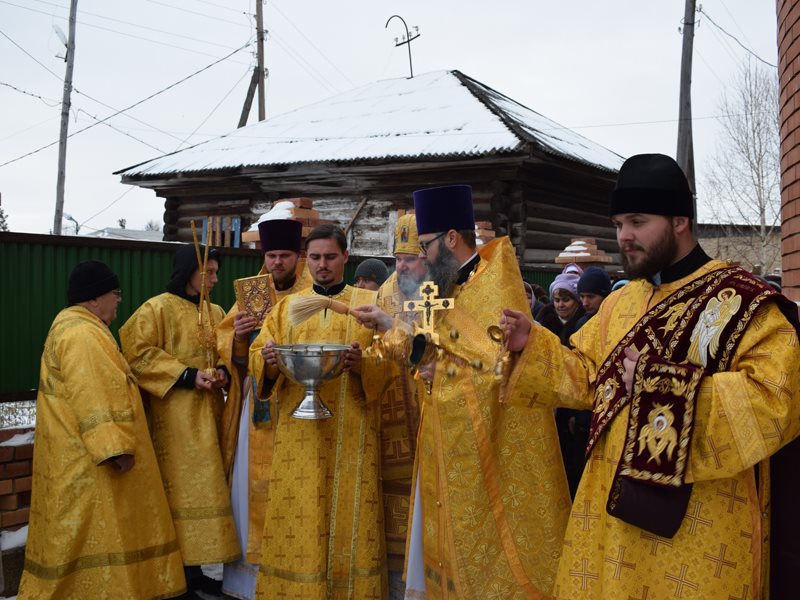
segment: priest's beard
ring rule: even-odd
[[[675,262],[677,254],[677,241],[671,226],[666,226],[663,235],[647,248],[635,243],[626,244],[621,247],[621,262],[624,270],[629,279],[644,278],[650,278]],[[634,261],[624,252],[625,248],[638,250],[643,253],[639,259]]]
[[[411,273],[406,272],[397,274],[397,282],[402,294],[406,298],[419,298],[419,287],[425,279],[425,276],[419,279],[415,278]]]
[[[428,271],[429,276],[438,287],[439,297],[448,297],[452,294],[458,277],[460,265],[452,253],[440,238],[439,243],[437,256],[434,262],[425,261]]]

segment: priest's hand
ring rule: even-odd
[[[354,373],[360,373],[360,368],[362,355],[362,351],[360,345],[357,341],[353,341],[350,348],[345,354],[344,359],[344,371],[351,371]]]
[[[214,386],[215,379],[213,379],[202,369],[198,369],[195,378],[195,388],[199,390],[212,390]]]
[[[419,376],[423,381],[428,382],[432,382],[434,378],[436,363],[435,361],[430,361],[423,365],[418,368],[418,372]]]
[[[517,352],[522,351],[527,343],[531,329],[531,323],[529,319],[524,313],[505,308],[499,322],[499,327],[504,331],[508,350],[512,352]]]
[[[632,392],[635,373],[635,369],[640,353],[627,346],[624,350],[623,366],[624,368],[623,380],[626,386],[627,393],[630,395]]]
[[[211,386],[215,389],[227,388],[230,382],[227,371],[221,368],[216,368],[216,378]]]
[[[275,340],[267,340],[264,346],[261,351],[261,354],[264,359],[267,366],[274,369],[278,369],[278,362],[277,355],[274,349],[275,344]]]
[[[393,323],[393,318],[375,305],[363,305],[350,309],[350,314],[362,325],[370,329],[377,329],[383,333],[392,327]]]
[[[249,335],[255,330],[257,324],[257,320],[245,311],[238,311],[234,317],[234,334],[236,338],[241,341],[246,341],[249,339]]]
[[[117,472],[121,474],[125,473],[131,470],[136,462],[133,454],[122,454],[117,456],[111,457],[101,462],[100,465],[109,465]]]

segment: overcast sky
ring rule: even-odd
[[[675,155],[683,2],[660,0],[499,0],[492,2],[469,0],[342,0],[271,0],[265,6],[267,86],[267,116],[278,114],[374,81],[409,75],[406,46],[395,48],[393,39],[405,32],[397,18],[384,28],[387,18],[397,13],[422,34],[412,45],[414,73],[454,68],[624,156],[647,151]],[[64,212],[82,224],[82,233],[111,226],[124,217],[129,228],[143,228],[149,220],[162,221],[163,201],[150,191],[123,185],[114,171],[225,133],[236,127],[255,60],[254,44],[209,68],[213,63],[254,40],[255,0],[79,0],[70,133],[95,125],[69,139]],[[64,70],[64,46],[55,28],[67,33],[68,0],[0,0],[0,165],[58,141]],[[719,96],[748,55],[741,45],[713,25],[709,18],[766,62],[777,64],[775,2],[758,0],[704,0],[694,43],[693,104],[696,168],[701,203],[703,172],[718,137]],[[47,232],[53,227],[58,149],[57,144],[0,167],[1,200],[12,231]],[[146,98],[206,67],[203,72],[144,102]],[[97,126],[99,120],[140,101],[136,107]]]

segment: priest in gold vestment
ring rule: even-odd
[[[201,574],[200,565],[233,561],[241,556],[231,510],[230,497],[223,468],[219,432],[224,402],[222,389],[227,383],[228,375],[213,346],[207,343],[214,324],[218,325],[224,316],[223,308],[209,303],[210,313],[199,305],[203,283],[209,291],[216,282],[220,254],[213,248],[208,254],[205,280],[193,245],[188,244],[180,247],[175,256],[173,273],[166,292],[146,301],[120,329],[121,347],[143,392],[148,409],[148,420],[161,475],[173,517],[190,588],[218,592],[222,585]],[[202,334],[198,323],[198,310],[203,309]],[[210,362],[216,369],[213,377],[205,371]]]
[[[176,596],[186,590],[178,542],[162,486],[138,388],[108,326],[114,320],[121,295],[118,276],[100,261],[86,261],[77,265],[70,275],[68,290],[69,307],[57,314],[47,338],[41,362],[34,449],[32,499],[24,569],[18,597],[25,600],[79,598],[133,598],[149,600]]]
[[[269,400],[260,401],[254,393],[254,381],[247,368],[249,347],[260,331],[261,324],[237,302],[230,310],[218,328],[218,346],[221,357],[232,376],[223,417],[222,444],[223,460],[231,489],[231,502],[243,556],[240,560],[224,565],[223,592],[233,597],[248,600],[254,597],[262,537],[274,437],[273,407]],[[263,266],[259,275],[269,274],[276,301],[311,286],[311,279],[300,256],[302,237],[302,224],[297,220],[267,219],[258,224],[261,249],[264,253]]]
[[[405,587],[402,580],[403,573],[416,439],[419,420],[418,383],[408,365],[392,362],[387,364],[397,369],[390,385],[381,399],[381,458],[384,511],[389,578],[389,600],[403,599]],[[424,262],[419,256],[419,246],[414,213],[399,216],[395,229],[394,245],[395,271],[383,284],[378,292],[377,306],[389,315],[413,323],[417,314],[412,311],[404,312],[404,301],[420,298],[418,291],[427,271]]]
[[[796,306],[744,271],[708,257],[692,235],[693,199],[684,174],[671,158],[661,155],[637,155],[622,165],[610,209],[629,283],[606,298],[597,315],[571,337],[574,352],[562,346],[554,335],[511,310],[500,321],[510,335],[509,349],[523,351],[510,377],[508,402],[534,398],[543,405],[594,409],[588,458],[571,513],[557,579],[556,596],[562,599],[780,599],[797,597],[795,580],[798,564],[797,473],[800,420],[800,380]]]
[[[386,598],[386,559],[383,538],[383,514],[380,489],[379,402],[385,379],[382,367],[372,358],[360,354],[371,342],[373,332],[360,326],[355,319],[325,309],[297,326],[291,326],[288,315],[291,300],[314,295],[325,295],[350,307],[374,303],[376,293],[344,285],[343,272],[347,257],[345,233],[331,225],[320,225],[306,239],[306,261],[315,285],[282,300],[271,312],[250,350],[250,365],[260,398],[270,398],[276,405],[275,443],[270,473],[256,599],[306,598],[310,600]],[[333,413],[332,418],[321,420],[296,419],[290,415],[304,395],[304,388],[288,380],[276,370],[274,344],[325,343],[352,345],[344,363],[349,371],[321,386],[320,397]]]
[[[417,441],[416,468],[409,543],[407,551],[406,598],[451,598],[547,598],[551,594],[570,505],[565,473],[562,464],[553,413],[530,398],[522,399],[525,406],[499,403],[501,380],[495,370],[502,367],[502,336],[498,337],[497,323],[503,307],[509,303],[531,315],[514,250],[507,236],[476,248],[471,188],[463,185],[415,191],[414,200],[421,255],[426,258],[430,278],[438,287],[440,297],[451,299],[455,307],[437,312],[434,318],[439,349],[423,350],[419,373],[427,380],[431,393],[420,393],[421,419]],[[375,316],[365,309],[358,316],[369,326]],[[436,356],[435,362],[426,364],[425,354]],[[408,356],[416,362],[416,351]]]

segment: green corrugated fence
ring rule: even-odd
[[[39,362],[43,344],[53,318],[65,306],[68,275],[77,262],[94,259],[106,262],[119,276],[123,294],[117,318],[110,328],[116,337],[118,329],[144,300],[163,292],[172,270],[172,260],[177,244],[65,236],[0,233],[0,271],[4,275],[0,296],[0,399],[22,399],[31,396],[30,391],[38,386]],[[212,292],[212,301],[227,309],[234,301],[232,282],[237,278],[256,274],[260,268],[261,258],[259,251],[223,248],[219,282]]]

